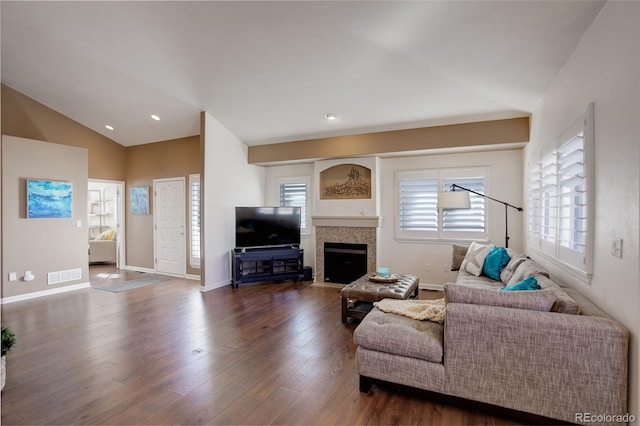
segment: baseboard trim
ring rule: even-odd
[[[120,267],[120,269],[121,269],[138,272],[149,273],[156,273],[156,271],[154,269],[138,267],[134,266],[125,265]]]
[[[419,283],[419,289],[422,290],[444,291],[444,285],[440,284]]]
[[[200,280],[200,275],[188,274],[181,275],[177,274],[171,274],[158,272],[152,269],[126,265],[120,268],[122,269],[137,272],[156,274],[192,280]]]
[[[47,290],[34,292],[20,295],[12,296],[0,299],[0,304],[6,304],[18,302],[46,296],[68,292],[91,287],[91,283],[88,282],[72,285],[49,289]]]
[[[231,281],[221,281],[221,282],[210,284],[205,285],[200,287],[200,291],[202,292],[206,292],[219,288],[229,285],[231,285]]]

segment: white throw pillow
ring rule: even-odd
[[[491,244],[479,244],[475,242],[472,242],[461,265],[461,269],[475,276],[479,276],[481,274],[485,259],[494,246]]]

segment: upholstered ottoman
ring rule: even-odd
[[[415,298],[418,294],[418,290],[419,278],[412,275],[397,275],[398,279],[396,282],[374,282],[369,280],[369,275],[366,275],[346,286],[341,291],[342,313],[342,322],[347,322],[348,317],[362,319],[371,309],[373,303],[386,298],[401,299]]]

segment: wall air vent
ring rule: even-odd
[[[81,268],[75,268],[77,269],[63,270],[64,271],[51,272],[47,274],[48,280],[47,284],[52,285],[81,279]]]

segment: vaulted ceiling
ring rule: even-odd
[[[129,146],[199,134],[200,111],[206,110],[248,145],[522,116],[532,111],[603,6],[604,1],[392,1],[120,2],[1,2],[1,82],[125,146]],[[339,119],[328,122],[324,114],[335,114]],[[149,118],[154,113],[160,121]]]

